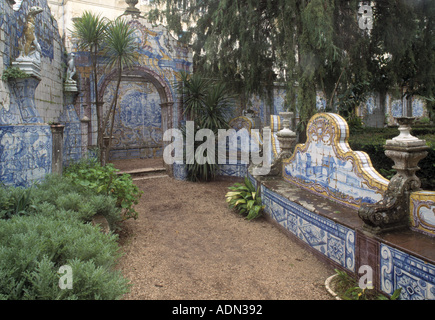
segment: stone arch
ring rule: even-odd
[[[137,77],[137,78],[151,83],[156,89],[160,98],[162,133],[173,127],[173,113],[174,99],[171,88],[167,81],[156,72],[145,66],[136,65],[129,68],[124,69],[122,75],[123,79],[127,77],[132,78]],[[111,72],[105,75],[101,82],[99,93],[99,100],[102,101],[106,90],[111,81],[117,80],[117,70],[112,70]],[[163,149],[165,146],[165,142],[163,142]]]
[[[173,96],[168,83],[156,72],[152,70],[145,66],[134,66],[129,68],[124,69],[122,75],[124,77],[134,76],[143,78],[152,83],[156,87],[161,99],[162,104],[167,103],[173,103]],[[117,77],[117,70],[114,70],[105,76],[99,92],[100,97],[98,98],[102,99],[107,85]]]

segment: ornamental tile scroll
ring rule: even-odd
[[[430,236],[435,237],[435,191],[418,191],[411,193],[410,199],[411,228],[412,229]]]
[[[270,122],[272,137],[272,158],[273,160],[277,158],[280,152],[281,151],[277,134],[282,128],[281,121],[281,119],[279,115],[271,115],[270,118]]]
[[[365,152],[351,150],[348,144],[349,131],[347,123],[341,116],[331,113],[318,113],[310,119],[307,128],[307,140],[305,144],[298,144],[295,148],[293,154],[290,158],[283,161],[283,177],[287,181],[311,192],[349,207],[358,209],[363,203],[373,204],[381,200],[385,191],[387,190],[389,181],[381,176],[373,167],[370,159]]]

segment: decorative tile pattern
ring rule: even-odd
[[[36,123],[42,123],[43,121],[42,117],[40,116],[35,103],[35,91],[40,82],[40,81],[32,77],[28,77],[30,78],[14,79],[8,81],[11,94],[11,100],[8,108],[1,108],[0,113],[0,124],[4,124],[9,125],[13,124]]]
[[[180,71],[190,71],[192,66],[192,56],[188,47],[179,42],[162,26],[152,26],[143,19],[132,19],[128,21],[135,31],[134,35],[137,46],[135,63],[128,70],[124,70],[125,77],[121,83],[118,112],[116,116],[114,133],[115,139],[111,155],[112,159],[123,157],[152,157],[162,155],[162,141],[163,131],[172,128],[177,128],[182,117],[177,96],[177,91],[174,86],[180,78]],[[109,73],[102,72],[99,77],[101,100],[105,102],[106,111],[113,100],[117,74],[116,70]],[[76,59],[76,67],[83,83],[92,79],[89,74],[90,60],[87,54],[83,52],[77,52]],[[91,122],[92,130],[92,142],[96,143],[96,120],[95,108],[92,104]],[[86,101],[95,101],[95,93],[91,87],[88,92],[83,93]],[[162,111],[161,105],[167,103]],[[104,58],[101,61],[104,66]]]
[[[2,183],[6,185],[20,186],[25,187],[30,186],[33,182],[41,180],[47,174],[51,172],[52,158],[52,134],[49,125],[15,125],[13,126],[0,126],[0,178]]]
[[[240,164],[222,164],[218,166],[218,168],[217,175],[220,176],[239,177],[243,178],[247,176],[247,171],[248,165],[246,164],[242,164],[238,163]]]
[[[71,162],[75,162],[81,159],[82,153],[82,132],[81,123],[73,103],[73,94],[66,94],[65,103],[64,109],[59,118],[59,122],[64,125],[63,140],[63,165],[66,166]]]
[[[307,126],[307,143],[296,145],[292,157],[284,161],[284,179],[300,187],[316,194],[330,199],[347,206],[357,208],[363,203],[375,203],[381,200],[383,194],[387,189],[388,181],[375,171],[367,154],[363,152],[352,151],[347,142],[349,134],[347,123],[341,116],[331,113],[319,113],[312,117]]]
[[[120,86],[119,93],[119,100],[114,125],[113,133],[114,139],[112,143],[112,147],[116,153],[121,153],[124,151],[130,150],[130,157],[134,156],[131,150],[136,149],[162,149],[162,117],[160,103],[160,98],[154,86],[150,83],[145,83],[137,81],[123,81]],[[104,101],[112,101],[116,85],[115,80],[105,89]],[[161,155],[162,151],[156,151],[156,156]],[[128,152],[124,152],[126,156]],[[140,157],[140,153],[136,156]]]
[[[271,115],[270,118],[270,126],[272,137],[272,142],[271,140],[272,146],[272,158],[271,156],[272,161],[277,158],[281,150],[279,145],[279,141],[277,137],[277,134],[282,128],[281,120],[279,115]]]
[[[381,267],[380,280],[381,290],[390,295],[392,295],[397,288],[402,288],[401,292],[400,299],[405,300],[422,300],[424,299],[435,300],[435,266],[413,256],[381,243],[380,258],[380,269]]]
[[[173,175],[176,180],[180,180],[183,181],[187,180],[187,168],[185,164],[176,162],[173,165]]]
[[[417,192],[413,192],[410,197],[411,228],[416,231],[426,234],[433,237],[435,236],[435,191],[419,191]]]
[[[311,247],[315,249],[328,258],[345,268],[353,272],[355,271],[355,231],[336,223],[331,220],[314,213],[299,205],[270,190],[262,185],[261,190],[262,201],[265,206],[265,211],[276,221],[282,226]]]
[[[239,116],[239,117],[234,118],[229,121],[229,126],[237,131],[242,129],[244,128],[250,132],[251,129],[254,125],[253,119],[248,117],[243,116]]]

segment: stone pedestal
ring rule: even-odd
[[[386,142],[385,149],[385,154],[394,161],[395,165],[393,167],[397,172],[390,181],[386,192],[383,199],[378,203],[374,205],[366,205],[361,207],[359,211],[359,216],[364,222],[364,228],[375,233],[390,231],[395,229],[404,228],[409,226],[409,204],[410,194],[414,191],[420,190],[421,181],[415,174],[419,169],[418,162],[426,156],[428,147],[425,141],[412,136],[410,133],[410,125],[414,119],[409,117],[398,118],[400,135]]]
[[[40,79],[33,77],[26,78],[19,78],[9,79],[13,95],[19,109],[22,123],[26,124],[37,123],[42,123],[43,121],[38,112],[36,108],[35,99],[35,93],[36,89],[40,82]]]
[[[109,157],[108,156],[109,151],[110,153],[109,143],[110,145],[110,140],[111,140],[110,136],[104,136],[103,139],[103,149],[101,154],[102,164],[104,166],[105,166]],[[112,139],[114,138],[112,135]]]
[[[77,83],[76,81],[72,80],[67,80],[69,81],[65,81],[64,86],[64,91],[67,92],[76,93],[78,92]]]
[[[12,66],[17,67],[31,77],[33,77],[39,80],[40,82],[41,78],[41,70],[40,63],[32,59],[21,58],[17,58],[17,61],[12,62]]]

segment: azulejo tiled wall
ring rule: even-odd
[[[355,234],[354,230],[350,229],[331,220],[317,214],[296,203],[291,201],[261,185],[261,195],[265,210],[270,216],[284,228],[303,241],[309,246],[336,263],[352,272],[355,272]]]
[[[113,136],[111,159],[146,158],[163,157],[163,134],[166,129],[178,128],[183,116],[180,108],[175,85],[181,78],[179,74],[183,71],[190,72],[192,67],[192,55],[189,47],[176,40],[163,26],[157,26],[149,24],[146,19],[124,16],[134,30],[135,46],[135,60],[133,65],[123,71],[123,76],[118,96],[118,103]],[[76,52],[76,64],[82,85],[79,103],[89,105],[86,110],[81,108],[81,112],[91,119],[91,144],[96,145],[96,112],[94,107],[95,93],[91,85],[93,76],[90,72],[90,56],[85,52]],[[115,91],[117,76],[117,70],[106,71],[103,57],[99,75],[99,100],[104,102],[103,110],[106,114],[115,96]]]
[[[248,170],[248,178],[256,187],[260,186],[262,202],[265,206],[265,214],[312,251],[334,266],[338,266],[357,277],[361,276],[358,269],[362,266],[372,267],[376,289],[391,296],[397,289],[401,289],[400,298],[404,300],[424,299],[435,300],[435,270],[434,255],[430,253],[435,228],[435,192],[419,191],[411,194],[411,209],[412,229],[425,235],[415,235],[409,230],[403,230],[391,237],[372,235],[362,229],[362,224],[357,215],[358,203],[351,202],[351,207],[348,202],[339,201],[333,192],[324,193],[322,189],[335,181],[330,173],[330,163],[338,164],[346,160],[357,166],[362,164],[371,170],[369,158],[364,162],[349,149],[346,142],[347,132],[347,124],[332,114],[314,115],[308,126],[308,142],[295,148],[294,161],[297,153],[310,151],[316,155],[321,166],[317,169],[313,166],[314,161],[309,165],[299,160],[298,167],[303,178],[294,183],[288,177],[288,172],[284,172],[282,180],[264,177],[254,177]],[[369,177],[380,183],[373,174],[363,175],[361,167],[354,171],[352,176],[364,181]],[[339,178],[353,187],[362,185],[342,174]],[[320,184],[309,179],[311,174],[323,178],[324,183]],[[334,210],[324,207],[331,203],[324,198],[338,204]],[[324,155],[331,155],[335,149],[333,162],[328,156],[328,161],[324,161]],[[312,189],[307,188],[303,183],[314,184]],[[309,143],[313,144],[315,148],[308,148]],[[337,164],[337,170],[344,171]],[[291,161],[284,164],[286,169]],[[385,186],[387,181],[380,180]],[[310,191],[308,196],[303,190]],[[353,173],[350,169],[346,174]],[[400,232],[404,231],[403,238]]]
[[[381,290],[390,295],[392,295],[396,289],[401,288],[400,298],[404,300],[435,300],[435,266],[424,261],[414,256],[392,247],[385,244],[381,244],[380,255],[380,278]]]
[[[375,203],[381,200],[388,186],[388,181],[375,171],[367,154],[363,152],[351,150],[347,142],[349,135],[349,130],[346,122],[341,116],[331,113],[319,113],[312,117],[307,126],[307,143],[299,144],[295,147],[292,157],[283,162],[284,170],[284,179],[291,183],[318,195],[328,198],[347,206],[357,208],[363,203]]]
[[[163,135],[162,130],[162,117],[160,103],[160,98],[154,86],[150,83],[135,81],[125,81],[121,83],[119,93],[120,97],[115,119],[113,132],[114,140],[112,144],[111,155],[111,159],[146,158],[153,158],[162,157],[162,139]],[[104,101],[111,101],[114,91],[115,83],[111,83],[105,90]]]
[[[49,125],[22,125],[4,126],[0,125],[0,172],[1,182],[6,185],[26,187],[44,178],[46,174],[51,173],[52,159],[52,134]]]
[[[35,17],[35,32],[41,51],[41,80],[33,77],[22,79],[11,79],[7,81],[0,81],[0,182],[5,185],[26,187],[44,178],[52,169],[52,134],[48,123],[52,121],[57,122],[63,110],[63,57],[62,40],[59,34],[57,23],[52,16],[46,0],[24,0],[14,9],[11,1],[0,1],[0,69],[3,70],[9,67],[19,55],[19,42],[23,35],[26,17],[31,7],[36,6],[43,8],[42,12]]]

